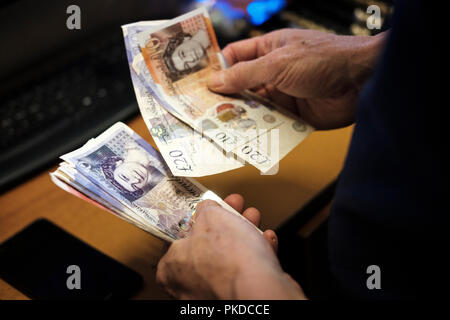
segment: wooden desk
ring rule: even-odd
[[[159,299],[169,297],[155,284],[155,275],[157,262],[164,251],[164,242],[108,213],[61,190],[50,181],[48,172],[57,167],[48,170],[10,191],[0,196],[0,242],[4,241],[39,217],[45,217],[89,244],[140,273],[144,278],[144,289],[135,297],[139,299]],[[248,206],[255,206],[262,211],[262,228],[275,228],[294,213],[338,175],[343,163],[352,131],[352,127],[324,132],[315,132],[289,154],[280,164],[279,172],[273,176],[260,175],[256,169],[250,166],[214,176],[199,178],[199,181],[222,197],[232,193],[241,193],[245,198]],[[0,279],[0,299],[26,299],[27,297]],[[128,124],[138,133],[154,145],[149,133],[140,116]]]

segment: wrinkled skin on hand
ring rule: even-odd
[[[199,204],[195,216],[195,222],[189,235],[185,238],[174,242],[159,263],[157,271],[157,280],[173,297],[185,299],[270,299],[305,298],[299,285],[288,275],[282,271],[275,253],[277,244],[277,239],[275,233],[269,230],[262,235],[249,223],[229,212],[213,201],[207,200]],[[231,195],[224,200],[246,217],[251,223],[258,224],[260,219],[259,211],[253,207],[243,211],[243,198],[238,195]]]
[[[360,89],[372,69],[385,38],[385,34],[369,37],[340,36],[316,31],[291,29],[284,29],[259,37],[232,43],[222,51],[231,68],[210,75],[208,82],[209,89],[226,95],[250,89],[272,100],[297,114],[317,129],[337,128],[351,124],[354,120],[356,100]],[[306,299],[301,287],[282,270],[276,255],[277,238],[273,231],[268,230],[262,235],[247,222],[229,212],[213,201],[206,201],[199,204],[195,216],[195,223],[189,235],[184,239],[175,241],[158,264],[157,281],[174,297],[185,299],[219,298],[224,299]],[[244,199],[238,195],[231,195],[224,200],[255,225],[259,225],[260,213],[255,207],[244,210]]]
[[[371,37],[361,36],[341,36],[312,30],[282,29],[262,36],[233,43],[224,48],[223,53],[231,68],[211,75],[208,82],[209,89],[220,93],[229,94],[251,89],[299,115],[310,124],[318,129],[330,129],[342,127],[353,123],[355,115],[355,107],[360,89],[372,69],[385,35],[381,34]]]

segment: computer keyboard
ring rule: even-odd
[[[0,98],[0,193],[25,179],[37,171],[56,163],[60,155],[72,150],[98,134],[117,121],[126,120],[139,112],[131,82],[122,35],[118,34],[90,48],[83,54],[54,73],[18,89]]]

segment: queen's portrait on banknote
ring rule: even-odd
[[[150,39],[147,42],[144,49],[144,55],[152,57],[151,63],[159,63],[159,67],[152,69],[154,73],[159,68],[169,80],[173,83],[199,71],[206,68],[219,63],[216,52],[220,52],[217,46],[213,46],[204,22],[200,16],[190,22],[185,22],[173,25],[158,31],[153,32]]]
[[[182,84],[189,83],[193,84],[195,89],[198,87],[198,83],[210,69],[218,70],[222,67],[219,59],[220,49],[212,29],[211,21],[200,12],[182,21],[164,26],[157,30],[149,30],[141,32],[137,37],[142,40],[140,44],[143,57],[153,79],[162,86],[166,94],[172,95],[181,93],[173,90],[172,85],[181,81]],[[203,86],[205,90],[207,86]]]
[[[199,29],[194,35],[181,31],[169,38],[168,42],[163,54],[163,58],[168,71],[167,72],[167,76],[171,78],[173,82],[180,79],[184,76],[202,69],[208,66],[208,56],[206,53],[207,48],[211,46],[207,32],[203,29]]]
[[[188,223],[194,208],[191,195],[179,185],[173,182],[173,178],[167,177],[152,165],[152,161],[150,156],[144,149],[134,144],[125,147],[125,157],[107,155],[101,160],[101,166],[102,172],[108,182],[114,186],[125,198],[142,208],[154,209],[157,213],[158,221],[158,227],[168,233],[176,237],[183,236],[183,233],[188,230]]]
[[[239,95],[235,96],[219,95],[209,90],[206,83],[210,74],[225,67],[225,63],[216,39],[208,13],[205,9],[194,11],[172,21],[166,22],[160,26],[149,28],[138,33],[136,37],[139,45],[144,63],[135,64],[138,74],[144,74],[148,73],[149,81],[159,95],[160,99],[170,106],[170,111],[199,132],[204,132],[206,137],[210,139],[226,152],[230,152],[252,139],[256,138],[258,134],[274,128],[282,123],[282,116],[261,104],[257,106],[247,104],[244,98]],[[142,67],[147,71],[141,71]],[[238,155],[239,159],[244,155]]]
[[[167,111],[202,134],[227,153],[234,153],[238,159],[247,161],[265,173],[313,130],[309,125],[303,132],[296,129],[292,122],[303,122],[293,114],[284,109],[281,111],[271,103],[254,94],[245,91],[235,95],[227,95],[215,93],[208,88],[207,81],[214,72],[226,68],[226,63],[218,44],[207,9],[203,7],[169,21],[162,22],[158,25],[153,25],[140,29],[135,36],[126,42],[130,48],[138,46],[134,57],[129,56],[129,63],[142,81],[157,97]],[[164,135],[164,130],[154,130],[160,140]],[[129,25],[124,28],[126,34],[127,28],[133,28]],[[183,174],[179,169],[174,172]],[[257,140],[260,135],[265,136]],[[194,167],[191,160],[190,167]],[[248,145],[252,140],[252,146]],[[265,159],[260,161],[254,159]],[[169,160],[172,169],[173,165]],[[274,143],[269,143],[273,139]]]
[[[201,200],[202,190],[188,180],[172,176],[156,151],[126,126],[118,123],[103,134],[102,137],[63,157],[81,171],[75,173],[75,180],[80,181],[84,173],[93,183],[95,188],[104,189],[121,203],[128,203],[127,207],[139,214],[146,220],[170,237],[175,239],[184,237],[189,229],[189,223],[197,202]],[[121,212],[128,211],[124,205]]]
[[[131,201],[135,200],[141,197],[159,183],[164,177],[164,176],[158,169],[151,165],[151,161],[149,155],[143,150],[136,146],[128,146],[126,149],[126,154],[124,158],[117,156],[105,156],[102,161],[101,165],[102,171],[106,179],[124,196]]]

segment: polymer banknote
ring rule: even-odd
[[[313,128],[294,115],[290,114],[286,111],[241,94],[232,96],[220,95],[209,90],[206,85],[208,77],[212,72],[226,68],[226,63],[220,51],[211,21],[205,8],[202,8],[171,20],[147,26],[131,40],[137,41],[142,57],[136,52],[132,66],[144,85],[152,89],[154,94],[168,112],[209,138],[226,152],[232,152],[241,160],[245,160],[265,173],[274,166],[293,148],[312,132]]]
[[[212,142],[213,141],[192,128],[167,111],[168,106],[163,107],[164,101],[159,100],[155,92],[155,88],[145,86],[143,77],[141,73],[136,73],[134,66],[142,55],[136,41],[136,34],[147,28],[163,23],[159,21],[150,21],[148,22],[140,22],[122,26],[130,71],[132,81],[138,104],[143,118],[158,147],[173,175],[197,177],[215,174],[235,169],[243,166],[244,161],[237,159],[233,153],[226,153]]]
[[[119,122],[114,125],[96,138],[90,141],[80,148],[60,157],[64,161],[56,171],[50,174],[54,182],[68,192],[87,200],[166,241],[171,241],[185,237],[188,233],[192,225],[192,219],[198,203],[206,199],[214,200],[229,211],[245,220],[242,216],[212,192],[193,179],[186,177],[176,177],[170,171],[160,153],[127,126]]]

